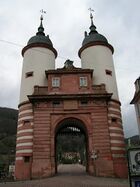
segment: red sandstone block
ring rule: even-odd
[[[49,116],[49,113],[48,108],[50,107],[45,108],[47,109],[43,108],[45,109],[41,108],[40,108],[36,110],[35,108],[34,113],[35,115],[42,114],[46,115],[44,116]]]
[[[111,143],[111,147],[121,147],[125,148],[125,143]]]
[[[113,162],[116,163],[124,163],[122,164],[127,163],[126,158],[127,157],[122,157],[118,158],[113,158]]]
[[[94,144],[99,143],[103,145],[105,144],[103,143],[107,143],[110,144],[110,139],[109,138],[107,139],[94,139]]]
[[[104,139],[109,138],[109,133],[94,133],[93,131],[93,138],[97,139],[95,140],[100,139]]]
[[[109,129],[108,128],[108,124],[106,123],[104,123],[104,125],[100,122],[96,123],[98,122],[94,122],[92,123],[93,125],[93,130],[103,130],[108,131]]]
[[[92,119],[96,118],[94,119],[98,118],[96,119],[102,118],[103,119],[107,119],[108,115],[107,113],[94,113],[94,114],[91,119]]]
[[[111,136],[111,140],[117,140],[124,141],[124,137]]]
[[[38,145],[42,145],[45,144],[43,145],[49,144],[50,146],[51,140],[34,140],[34,145],[38,144],[36,145],[40,144]]]
[[[124,134],[122,130],[115,129],[117,130],[113,129],[109,129],[110,133],[113,133],[125,135]]]
[[[111,150],[109,148],[108,150],[106,149],[103,150],[102,148],[100,151],[100,154],[104,155],[105,154],[110,154],[111,152]]]
[[[96,133],[108,133],[108,129],[104,129],[96,128],[93,127],[93,132]]]
[[[102,158],[109,159],[109,157],[111,161],[112,159],[112,155],[110,151],[107,152],[109,153],[101,153],[98,155]]]
[[[39,125],[37,124],[38,125],[34,124],[37,126],[33,129],[38,130],[36,129],[41,130],[50,130],[50,125],[42,124]]]
[[[28,156],[32,156],[32,153],[16,153],[16,157]]]
[[[95,147],[95,150],[99,150],[99,152],[104,150],[105,151],[110,151],[110,149],[111,151],[110,146],[105,146],[105,147],[97,145],[93,146]]]
[[[50,123],[50,120],[40,117],[41,118],[34,118],[34,122],[35,124],[39,124],[40,122],[44,123],[42,122],[49,123]]]
[[[18,119],[22,118],[23,117],[29,116],[33,116],[33,112],[28,112],[26,113],[25,113],[18,115]]]
[[[33,128],[30,124],[28,125],[22,125],[21,127],[17,127],[17,131],[29,129],[33,129]],[[22,124],[23,124],[23,123],[22,122]]]
[[[34,128],[34,132],[35,131],[39,130],[37,131],[44,131],[42,130],[49,131],[50,131],[50,126],[46,126],[42,125],[44,126],[39,125],[41,126],[34,124],[37,126]]]
[[[19,150],[21,150],[32,149],[32,146],[20,146],[16,147],[17,152]]]
[[[38,133],[34,133],[34,139],[37,139],[35,138],[40,139],[49,140],[50,138],[50,134],[46,133],[48,134],[43,133],[45,134],[38,135]]]
[[[51,131],[37,131],[39,132],[35,131],[34,130],[35,137],[36,135],[39,136],[46,136],[46,133],[48,138],[50,135],[47,135],[49,134],[47,133]]]
[[[49,118],[43,115],[39,115],[35,116],[34,114],[34,117],[35,121],[40,119],[41,120],[50,121],[50,116]]]
[[[19,108],[19,112],[32,109],[32,106],[25,106],[27,105],[23,106]]]
[[[42,145],[38,144],[34,144],[33,148],[34,146],[34,149],[38,149],[38,150],[43,148],[50,149],[50,144],[40,144]]]
[[[117,115],[121,117],[121,111],[119,111],[109,110],[109,114],[113,114]]]
[[[114,163],[114,168],[115,176],[121,178],[128,178],[128,169],[126,163],[120,163],[120,164],[118,163]]]
[[[17,134],[17,137],[30,136],[34,133],[32,132],[22,132],[24,133]]]
[[[110,122],[109,127],[118,127],[122,129],[123,129],[123,126],[121,124],[117,123],[113,123],[115,122],[111,123]]]
[[[110,142],[106,143],[105,141],[104,144],[101,142],[97,142],[95,143],[94,141],[93,145],[95,146],[104,147],[110,147]]]
[[[45,136],[40,137],[42,136],[39,136],[35,137],[33,141],[34,141],[36,137],[38,141],[36,141],[36,143],[40,141],[49,141],[50,140],[50,136],[49,138]]]
[[[46,151],[37,150],[39,151],[35,152],[37,151],[33,152],[33,159],[34,157],[35,156],[43,156],[50,155],[50,152]]]
[[[49,152],[50,150],[50,148],[40,147],[41,148],[34,146],[33,149],[34,152]]]
[[[112,154],[125,154],[127,152],[124,150],[112,150],[112,152],[111,150]]]
[[[22,143],[33,142],[33,140],[31,139],[23,139],[22,140],[18,140],[16,141],[17,145],[18,143]]]

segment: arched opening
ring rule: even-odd
[[[55,133],[55,159],[56,173],[61,174],[71,174],[82,173],[86,173],[88,166],[87,168],[88,162],[87,162],[88,142],[87,131],[85,126],[83,122],[81,120],[74,118],[69,118],[65,119],[58,124]]]

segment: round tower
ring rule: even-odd
[[[19,109],[18,120],[17,132],[16,149],[15,175],[15,178],[19,180],[22,179],[29,179],[33,176],[31,176],[33,151],[33,141],[34,119],[33,106],[28,99],[28,95],[32,95],[34,90],[34,86],[36,85],[43,86],[47,86],[47,80],[45,74],[45,70],[54,69],[55,69],[55,59],[57,56],[57,52],[53,47],[53,45],[48,35],[46,37],[45,35],[43,26],[42,21],[43,19],[41,15],[41,22],[39,28],[38,26],[38,31],[35,36],[31,37],[28,42],[26,46],[24,47],[22,51],[23,59],[23,64],[21,84],[20,95]]]
[[[105,37],[97,32],[96,27],[93,22],[93,18],[92,14],[90,14],[91,22],[90,31],[88,35],[86,31],[85,33],[85,37],[82,43],[82,47],[79,50],[78,54],[81,59],[81,62],[82,68],[87,68],[94,69],[93,76],[93,85],[104,84],[106,85],[106,88],[107,92],[112,93],[114,93],[113,94],[112,98],[118,100],[118,93],[117,89],[116,78],[114,68],[113,59],[112,55],[114,51],[113,47],[110,45]]]
[[[81,64],[83,69],[93,69],[93,85],[97,85],[104,84],[106,88],[107,93],[112,93],[112,97],[108,100],[107,105],[107,115],[109,132],[110,146],[111,158],[113,165],[113,175],[119,177],[127,177],[128,172],[127,171],[127,163],[125,157],[126,152],[125,151],[124,135],[123,130],[121,112],[120,106],[121,104],[119,101],[117,86],[115,73],[113,61],[113,57],[112,56],[114,51],[113,46],[109,44],[107,39],[102,35],[97,32],[96,27],[93,22],[93,18],[92,14],[90,14],[91,22],[90,31],[88,35],[86,31],[85,33],[85,37],[83,41],[82,46],[79,50],[78,54],[81,59]],[[93,122],[93,123],[94,128],[97,124]],[[93,142],[93,147],[95,146]],[[94,138],[93,141],[94,143]]]
[[[55,69],[55,59],[57,56],[57,52],[53,47],[53,45],[49,37],[49,35],[45,36],[43,25],[42,22],[43,18],[41,15],[41,22],[39,28],[38,26],[38,31],[35,36],[31,37],[28,42],[26,46],[24,47],[22,51],[23,61],[22,78],[21,80],[20,99],[20,103],[24,102],[28,100],[27,95],[31,95],[33,93],[33,89],[35,85],[46,86],[47,84],[46,78],[45,75],[45,70],[54,69]]]

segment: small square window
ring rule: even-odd
[[[80,87],[86,87],[87,85],[87,77],[80,77]]]
[[[117,118],[112,118],[112,120],[111,118],[112,122],[117,122]]]
[[[53,107],[56,107],[60,105],[60,101],[53,101],[52,105],[53,103]]]
[[[30,163],[30,156],[24,156],[24,162],[28,163],[29,161]]]
[[[30,121],[28,120],[24,120],[23,123],[25,125],[29,125],[30,123]]]
[[[112,71],[108,70],[105,70],[106,74],[112,76]]]
[[[25,75],[26,78],[31,77],[33,76],[33,72],[27,72]]]
[[[81,100],[81,105],[87,105],[88,103],[88,101],[86,100]]]
[[[60,87],[60,78],[59,77],[56,77],[52,78],[52,87]]]

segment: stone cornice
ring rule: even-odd
[[[84,73],[90,73],[92,75],[94,70],[90,69],[85,69],[77,68],[73,68],[69,69],[61,68],[62,69],[50,70],[45,71],[46,76],[48,76],[48,74],[63,74],[61,73],[66,74],[70,74],[73,73],[71,74]]]
[[[109,100],[111,98],[112,94],[107,93],[103,94],[92,94],[88,93],[90,94],[58,94],[42,95],[28,95],[28,97],[30,101],[30,102],[43,101],[50,100],[48,101],[56,99],[59,100],[63,100],[68,99],[66,100],[85,99],[100,99]]]
[[[113,46],[108,43],[97,41],[96,42],[92,42],[85,45],[80,48],[78,52],[79,57],[81,58],[81,55],[82,51],[89,47],[98,45],[105,46],[109,48],[111,51],[113,55],[114,51],[114,48],[112,47]]]
[[[21,102],[18,106],[19,109],[22,105],[29,104],[30,102],[28,99],[27,101]]]
[[[41,47],[46,48],[50,50],[54,53],[56,59],[57,55],[57,53],[56,49],[46,44],[42,43],[32,43],[34,44],[30,44],[26,46],[22,49],[22,56],[24,56],[24,54],[28,49],[37,47]]]

